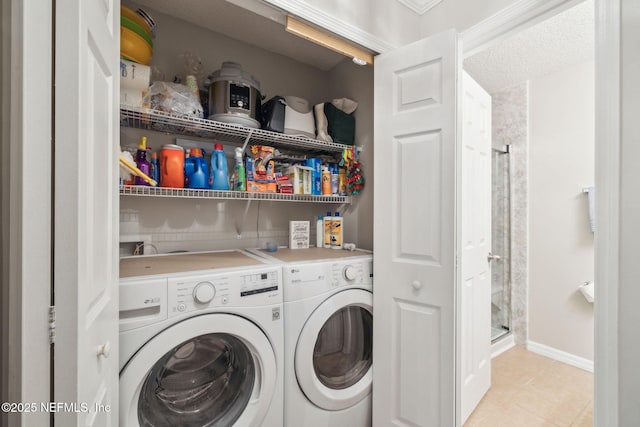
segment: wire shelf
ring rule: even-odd
[[[258,145],[266,145],[311,153],[334,152],[341,152],[350,146],[337,143],[321,141],[302,136],[289,135],[258,129],[247,128],[240,125],[186,116],[178,116],[155,110],[120,106],[120,122],[122,126],[154,131],[213,139],[243,145],[249,136],[249,144]]]
[[[120,195],[129,196],[142,196],[155,197],[178,198],[212,199],[223,200],[257,200],[280,201],[288,201],[318,203],[322,203],[351,204],[351,196],[325,195],[289,194],[273,193],[258,193],[235,191],[227,191],[198,189],[137,186],[124,185],[120,187]]]

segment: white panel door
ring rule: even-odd
[[[465,72],[463,72],[462,93],[462,160],[461,176],[462,196],[460,213],[462,217],[461,232],[461,271],[460,350],[461,364],[460,368],[461,418],[462,424],[473,411],[491,385],[491,271],[488,257],[491,247],[491,96]]]
[[[62,426],[117,426],[118,412],[118,191],[117,157],[119,141],[118,103],[119,99],[119,0],[58,0],[56,4],[55,95],[55,126],[54,287],[57,312],[57,336],[54,351],[54,401],[59,402],[77,402],[79,411],[60,411],[55,413],[55,424]]]
[[[456,120],[458,75],[457,34],[450,30],[376,57],[374,85],[375,154],[374,219],[376,226],[374,237],[374,351],[373,426],[428,426],[439,427],[455,425],[455,376],[456,212]]]

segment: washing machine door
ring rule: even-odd
[[[299,336],[295,356],[295,369],[297,380],[303,392],[310,401],[319,407],[328,410],[339,410],[349,408],[370,394],[372,383],[372,293],[362,289],[349,289],[333,295],[317,307],[307,320]]]
[[[275,390],[277,369],[274,351],[266,335],[253,323],[239,316],[228,314],[207,314],[185,320],[166,329],[151,339],[132,357],[120,374],[120,427],[180,425],[240,427],[259,426],[268,410]]]

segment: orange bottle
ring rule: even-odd
[[[331,195],[331,175],[328,166],[323,166],[322,169],[322,174],[321,178],[322,186],[322,195]]]
[[[180,188],[184,188],[184,170],[185,156],[183,147],[171,144],[163,145],[160,154],[160,185],[163,187]]]

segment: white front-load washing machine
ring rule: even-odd
[[[371,254],[363,251],[350,251],[318,248],[296,250],[280,249],[276,252],[251,251],[283,264],[285,350],[284,365],[285,427],[370,427],[371,421],[373,295],[373,263]]]
[[[282,271],[280,267],[268,264],[254,255],[241,251],[221,251],[122,258],[120,262],[120,404],[119,423],[120,427],[153,426],[281,427],[283,423],[283,377]]]

